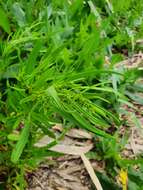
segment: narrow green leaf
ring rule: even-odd
[[[18,141],[19,139],[19,134],[10,134],[7,136],[9,140],[14,141]]]
[[[47,91],[48,91],[49,95],[53,98],[58,106],[61,107],[60,99],[59,98],[55,89],[54,86],[50,86],[52,87],[49,87]]]
[[[0,25],[4,30],[5,32],[10,33],[10,26],[9,21],[6,14],[2,8],[0,8]]]
[[[72,115],[76,120],[79,124],[79,126],[92,132],[100,136],[113,139],[113,137],[105,132],[101,130],[96,128],[96,127],[91,125],[91,123],[90,125],[88,121],[87,123],[87,120],[82,117],[77,111],[73,111],[75,112],[72,112]]]
[[[12,152],[11,159],[11,160],[13,163],[17,163],[22,153],[24,148],[27,143],[29,135],[29,133],[30,123],[27,121],[26,121],[23,129],[19,138],[19,140],[14,148]]]
[[[42,44],[41,40],[38,40],[35,45],[33,49],[32,48],[32,52],[31,52],[27,61],[26,69],[26,73],[28,74],[32,73],[32,72],[34,69],[37,57],[38,57],[40,49],[41,49]]]
[[[73,105],[74,109],[75,109],[80,113],[82,113],[82,116],[86,118],[88,119],[86,120],[90,119],[88,120],[93,123],[93,124],[97,126],[98,125],[104,127],[102,128],[106,127],[109,127],[108,123],[104,120],[101,118],[99,118],[100,116],[98,112],[95,114],[99,117],[95,117],[95,115],[93,115],[88,111],[87,111],[78,105],[79,104],[73,103]]]

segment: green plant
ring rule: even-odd
[[[68,130],[68,126],[84,128],[94,133],[96,137],[101,137],[103,144],[110,139],[112,143],[116,141],[116,134],[112,135],[107,132],[111,125],[114,125],[116,129],[121,123],[118,110],[121,101],[128,104],[128,99],[124,96],[130,93],[126,91],[142,73],[134,70],[130,71],[118,72],[114,69],[114,65],[124,57],[111,51],[114,46],[115,50],[127,45],[132,52],[135,50],[134,44],[136,39],[142,35],[141,30],[137,33],[134,29],[134,21],[132,17],[132,13],[136,12],[136,20],[140,17],[142,9],[135,4],[127,16],[124,11],[129,9],[132,4],[131,0],[124,8],[113,2],[113,7],[106,1],[98,2],[98,7],[96,8],[96,2],[79,0],[74,2],[70,1],[31,1],[17,1],[10,0],[1,2],[0,16],[1,14],[6,22],[0,21],[2,36],[0,42],[0,50],[1,54],[0,59],[0,87],[1,91],[0,100],[0,165],[4,164],[8,167],[13,169],[9,176],[11,180],[11,177],[17,175],[13,188],[19,186],[21,190],[24,189],[23,180],[19,173],[23,176],[27,167],[34,167],[44,156],[53,155],[57,156],[57,153],[53,153],[47,149],[59,141],[50,128],[57,123],[61,123],[65,126],[65,130]],[[53,143],[42,149],[34,148],[33,145],[39,138],[46,134],[53,138]],[[111,151],[115,161],[120,150],[118,148],[113,151],[112,146],[105,157],[111,157]],[[104,59],[108,56],[111,63],[108,65]],[[128,23],[124,23],[124,18],[132,20]],[[137,35],[131,36],[131,31]],[[139,10],[138,15],[135,9]],[[126,24],[127,28],[123,30]],[[38,156],[39,151],[41,156]]]

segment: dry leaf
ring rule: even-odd
[[[62,187],[57,187],[57,190],[68,190]]]
[[[141,52],[139,52],[139,53],[132,56],[132,57],[122,61],[117,64],[116,65],[118,69],[120,66],[124,66],[124,68],[136,68],[137,67],[142,63],[143,59],[143,53]]]
[[[79,155],[83,153],[86,153],[93,148],[93,143],[88,141],[89,142],[80,143],[76,141],[71,139],[71,138],[66,137],[56,145],[48,149],[50,150],[66,154],[75,155]],[[53,139],[46,135],[36,143],[35,144],[34,146],[37,147],[43,147],[47,145],[53,141]]]
[[[36,147],[40,147],[38,148],[46,146],[54,140],[54,139],[51,138],[47,135],[45,135],[45,136],[41,138],[38,142],[33,145]]]
[[[62,132],[63,128],[62,124],[59,123],[58,125],[58,123],[51,128],[57,131]]]
[[[103,189],[94,171],[94,169],[93,169],[91,164],[84,154],[81,154],[81,157],[85,166],[85,167],[89,174],[97,190],[103,190]]]
[[[82,139],[92,139],[92,135],[90,133],[80,129],[73,129],[69,130],[69,131],[66,135],[70,137]]]
[[[66,145],[68,146],[60,144],[59,144],[57,145],[56,145],[51,148],[50,149],[50,150],[66,154],[77,155],[79,155],[84,154],[88,152],[93,148],[93,144],[90,144],[83,147],[79,146],[73,146],[75,145],[71,146]]]
[[[92,139],[92,137],[91,133],[88,132],[82,129],[70,129],[66,134],[66,136],[73,137],[73,138],[86,139]],[[55,130],[61,132],[62,132],[63,128],[62,124],[57,124],[51,128]]]
[[[143,39],[140,39],[136,40],[136,43],[141,44],[143,44]]]

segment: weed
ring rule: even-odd
[[[127,96],[134,100],[136,96],[130,92],[130,89],[142,88],[132,84],[143,74],[138,69],[118,71],[115,68],[116,63],[126,55],[121,54],[123,49],[127,50],[132,55],[138,48],[135,41],[142,37],[142,1],[137,2],[130,0],[118,2],[113,0],[111,2],[107,1],[58,1],[17,1],[9,0],[0,2],[1,6],[0,11],[0,24],[1,28],[0,49],[1,54],[0,59],[0,90],[1,88],[0,101],[0,165],[4,165],[8,168],[9,179],[6,180],[12,185],[12,179],[14,190],[18,186],[21,190],[25,188],[24,177],[25,170],[30,167],[34,167],[46,156],[58,156],[59,154],[47,150],[52,144],[42,149],[34,148],[33,145],[40,137],[46,134],[53,138],[56,144],[56,135],[52,132],[51,127],[57,123],[64,123],[65,127],[69,125],[86,129],[94,134],[95,138],[99,138],[102,145],[100,149],[105,154],[105,158],[111,158],[120,165],[118,161],[120,152],[120,148],[117,143],[117,134],[121,121],[119,117],[119,109],[121,102],[129,104]],[[115,131],[112,136],[108,131],[111,125],[115,125]],[[143,100],[138,98],[138,102],[142,104]],[[109,61],[105,60],[108,56]]]

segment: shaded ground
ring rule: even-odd
[[[80,158],[70,156],[66,156],[64,157],[59,159],[55,161],[55,165],[49,167],[48,165],[44,164],[39,167],[39,169],[31,175],[29,176],[28,174],[28,180],[30,188],[27,189],[30,190],[77,190],[87,190],[91,189],[91,181],[87,174],[81,161]],[[95,167],[96,169],[96,165],[95,163]]]

